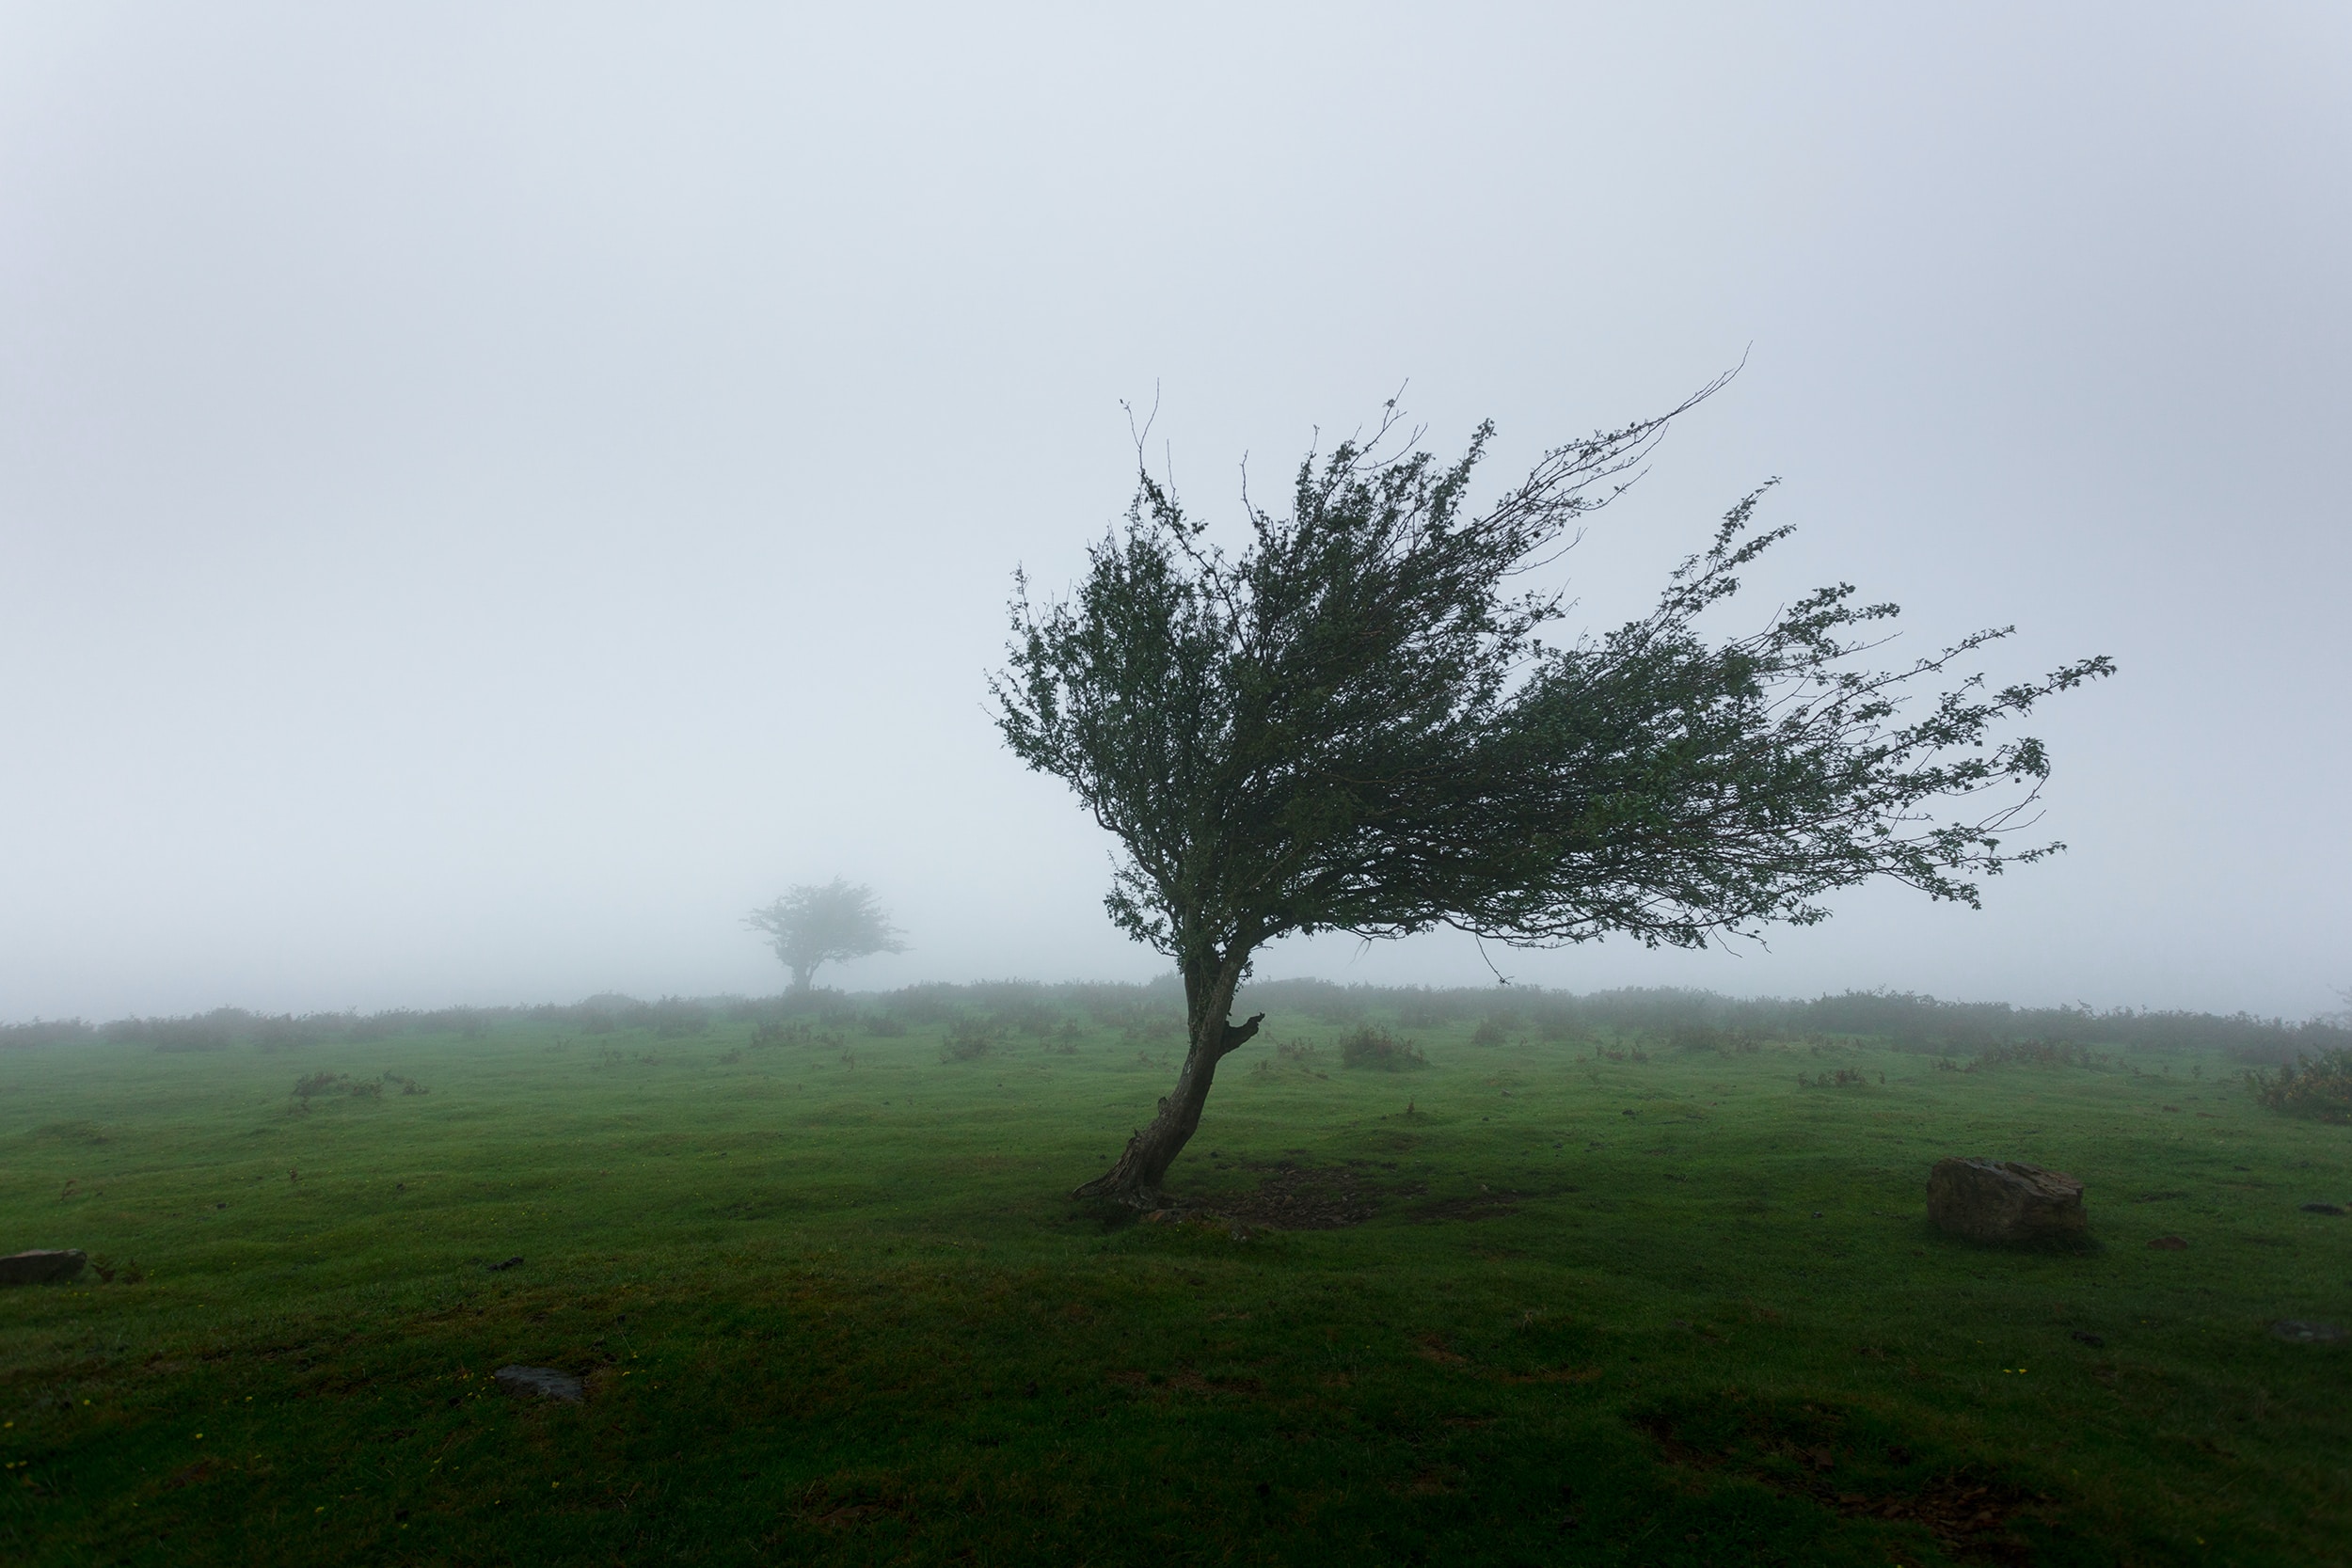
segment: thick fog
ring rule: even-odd
[[[1884,888],[1842,895],[1829,925],[1717,953],[1657,955],[1629,942],[1488,957],[1514,980],[1577,989],[1668,982],[1777,995],[1882,986],[1963,998],[2312,1013],[2352,978],[2346,430],[2352,426],[2352,10],[2311,6],[1181,8],[1149,18],[1100,8],[8,7],[0,37],[0,1018],[774,990],[785,976],[740,915],[798,881],[870,882],[911,945],[821,975],[859,990],[929,979],[1146,977],[1164,966],[1104,919],[1110,846],[1055,781],[1025,772],[1000,747],[985,703],[1014,567],[1062,586],[1132,488],[1126,400],[1160,408],[1151,442],[1197,510],[1232,521],[1244,452],[1265,496],[1314,436],[1365,420],[1396,390],[1441,451],[1494,418],[1496,484],[1554,442],[1666,406],[1746,356],[1735,383],[1673,431],[1649,475],[1560,566],[1592,626],[1633,612],[1741,492],[1778,474],[1769,520],[1799,524],[1747,608],[1835,579],[1905,605],[1903,656],[1985,624],[2020,626],[1983,664],[1999,680],[2106,652],[2122,672],[2036,718],[2058,760],[2042,829],[2072,852],[1990,882],[1981,913]],[[1472,944],[1443,935],[1374,947],[1334,939],[1275,948],[1260,972],[1397,982],[1489,982]]]

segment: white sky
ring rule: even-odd
[[[1594,619],[1629,613],[1743,489],[1784,475],[1769,516],[1802,526],[1756,597],[1841,578],[1906,606],[1907,647],[2014,620],[1996,677],[2105,651],[2123,671],[2036,723],[2058,759],[2045,825],[2073,853],[1995,882],[1979,914],[1883,890],[1841,897],[1839,919],[1746,954],[1652,955],[1627,943],[1496,958],[1515,978],[1576,989],[1673,982],[1764,994],[1882,986],[1968,998],[2312,1013],[2352,979],[2346,431],[2352,424],[2352,9],[2340,5],[1197,7],[1149,19],[1109,8],[135,7],[0,6],[0,1016],[392,1006],[776,989],[784,976],[739,916],[797,880],[870,881],[914,945],[824,976],[861,989],[928,979],[1144,977],[1161,966],[1103,918],[1108,847],[1060,789],[1003,752],[983,706],[1015,563],[1059,586],[1128,495],[1124,398],[1152,402],[1191,504],[1229,516],[1243,451],[1269,480],[1398,388],[1444,449],[1493,416],[1499,481],[1545,445],[1665,405],[1753,349],[1744,375],[1672,436],[1652,476],[1566,563]],[[1464,941],[1278,947],[1261,973],[1442,984],[1486,976]]]

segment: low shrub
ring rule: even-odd
[[[1345,1067],[1394,1071],[1425,1067],[1427,1060],[1410,1040],[1398,1041],[1384,1028],[1366,1024],[1343,1037],[1340,1043],[1343,1063]]]
[[[312,1099],[324,1095],[342,1095],[361,1099],[381,1099],[385,1080],[355,1080],[346,1075],[322,1071],[298,1079],[292,1093],[307,1111]],[[417,1093],[424,1091],[412,1087],[405,1092]],[[403,1079],[404,1085],[412,1082]]]
[[[80,1019],[51,1021],[37,1019],[29,1022],[0,1025],[0,1049],[29,1049],[56,1044],[77,1043],[97,1037],[97,1030]]]
[[[644,1010],[657,1038],[679,1038],[701,1036],[710,1028],[710,1016],[699,1006],[683,998],[666,997]]]
[[[2113,1060],[2107,1053],[2093,1052],[2080,1045],[2066,1041],[2049,1042],[2036,1037],[2017,1042],[1994,1045],[1981,1051],[1964,1070],[1971,1071],[2002,1065],[2066,1066],[2104,1069]]]
[[[946,1063],[976,1060],[988,1055],[1004,1031],[1003,1023],[964,1017],[952,1021],[945,1033],[941,1059]]]
[[[2338,1125],[2352,1124],[2352,1050],[2328,1050],[2316,1057],[2302,1057],[2273,1071],[2253,1070],[2247,1075],[2259,1104],[2282,1115],[2305,1117]]]

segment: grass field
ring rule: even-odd
[[[78,1245],[113,1276],[0,1291],[0,1558],[11,1562],[2163,1563],[2319,1564],[2352,1560],[2352,1343],[2283,1342],[2274,1320],[2352,1322],[2352,1221],[2300,1207],[2352,1202],[2352,1132],[2263,1113],[2219,1056],[2137,1052],[2079,1062],[1949,1063],[1854,1040],[1671,1048],[1612,1037],[1549,1041],[1466,1024],[1409,1030],[1428,1064],[1399,1072],[1343,1068],[1333,1024],[1281,1015],[1228,1064],[1173,1189],[1225,1216],[1124,1219],[1070,1202],[1170,1083],[1178,1043],[1089,1025],[1076,1013],[1047,1033],[779,1031],[727,1024],[675,1038],[507,1023],[481,1036],[174,1053],[104,1042],[0,1053],[0,1249]],[[1940,1239],[1923,1218],[1928,1166],[1950,1152],[2030,1160],[2084,1179],[2097,1247],[2080,1254],[1992,1252]],[[511,1362],[586,1374],[579,1406],[504,1395],[489,1374]]]

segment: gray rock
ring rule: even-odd
[[[2274,1323],[2270,1327],[2274,1337],[2292,1342],[2306,1343],[2336,1342],[2346,1338],[2345,1329],[2334,1324],[2311,1321],[2282,1320]]]
[[[1945,1158],[1934,1165],[1927,1186],[1930,1220],[1946,1232],[1981,1243],[2072,1242],[2081,1240],[2087,1232],[2082,1183],[2072,1176],[2018,1162],[1973,1158]]]
[[[87,1263],[87,1255],[79,1249],[32,1250],[0,1258],[0,1286],[46,1283],[72,1279],[81,1274]]]
[[[531,1394],[569,1402],[580,1402],[585,1392],[581,1379],[553,1369],[515,1366],[508,1366],[497,1370],[493,1376],[509,1393]]]

